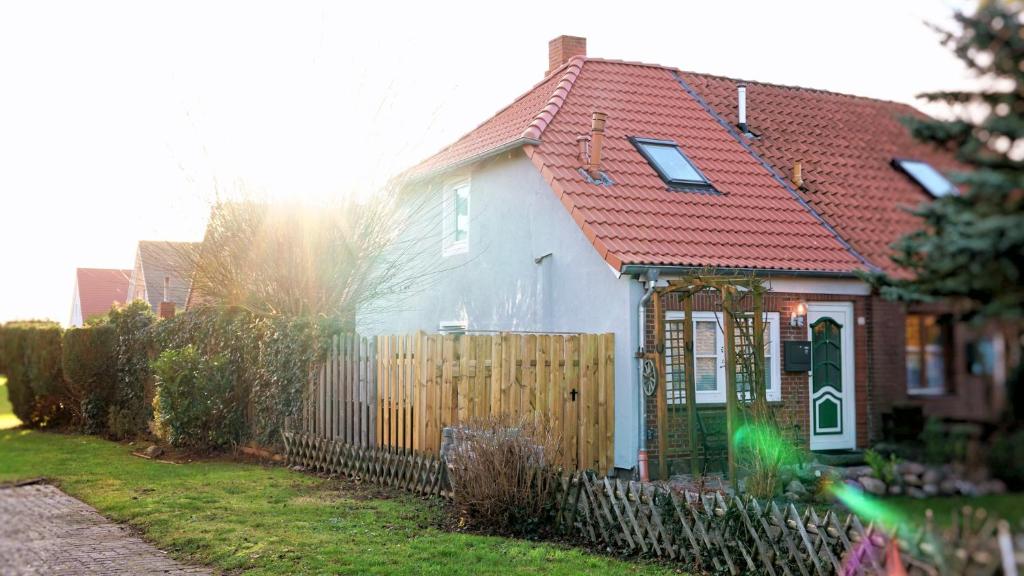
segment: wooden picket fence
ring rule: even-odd
[[[563,440],[564,468],[609,471],[614,467],[614,334],[540,334],[446,335],[421,333],[370,338],[344,333],[333,338],[328,357],[320,368],[310,390],[302,424],[292,430],[358,446],[390,447],[437,455],[440,451],[442,429],[489,417],[529,418],[552,429]]]
[[[364,447],[377,446],[378,393],[376,379],[377,370],[375,348],[372,341],[353,334],[340,334],[333,337],[325,360],[318,368],[307,395],[300,431],[321,438],[341,441],[356,446]]]

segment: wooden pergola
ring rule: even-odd
[[[667,389],[665,296],[677,295],[681,298],[686,319],[682,332],[685,384],[685,397],[691,474],[698,475],[701,471],[697,450],[697,417],[694,348],[693,298],[703,291],[715,291],[720,295],[723,317],[726,399],[726,420],[728,475],[734,486],[737,481],[736,462],[733,439],[740,421],[737,377],[741,370],[745,371],[746,394],[748,401],[761,407],[767,407],[764,383],[764,344],[763,283],[757,277],[733,276],[695,273],[685,277],[668,281],[667,286],[658,288],[652,298],[655,321],[655,350],[647,354],[656,364],[658,379]],[[658,458],[659,476],[664,479],[668,477],[667,449],[668,401],[665,389],[657,391]],[[737,336],[749,338],[746,345],[752,349],[750,354],[741,359],[737,357]],[[749,310],[739,310],[741,302],[746,304],[749,298]]]

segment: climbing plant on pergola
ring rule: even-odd
[[[669,280],[666,286],[657,288],[653,300],[655,350],[646,356],[655,362],[659,381],[667,388],[665,298],[673,294],[681,299],[686,320],[683,324],[683,355],[688,435],[691,471],[695,475],[700,473],[697,451],[697,419],[694,347],[693,298],[704,292],[716,292],[720,297],[724,338],[726,417],[728,476],[735,486],[737,481],[734,436],[743,418],[770,415],[766,399],[763,297],[766,288],[760,278],[753,276],[731,276],[712,273],[695,273],[681,278]],[[668,401],[666,390],[657,390],[657,409],[659,476],[667,479],[668,473],[666,442]],[[746,408],[745,415],[740,413],[741,406]]]

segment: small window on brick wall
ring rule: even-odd
[[[722,315],[714,312],[693,312],[695,388],[698,403],[726,403],[724,335],[722,328]],[[685,314],[681,312],[667,312],[665,329],[666,381],[665,389],[668,405],[685,404],[685,367],[683,353],[683,336]],[[766,397],[770,401],[781,401],[781,369],[779,349],[779,313],[764,314],[765,368]],[[737,389],[742,394],[750,388],[742,381],[742,376],[738,373]],[[736,339],[740,343],[740,337],[737,333]]]
[[[947,393],[948,361],[952,338],[951,319],[947,316],[942,316],[923,314],[908,314],[906,318],[905,335],[907,393],[921,395],[934,395]]]

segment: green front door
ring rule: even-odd
[[[810,377],[811,447],[819,450],[855,448],[855,440],[853,410],[853,387],[852,306],[846,303],[821,303],[809,305],[808,317],[812,356],[812,369]]]
[[[842,401],[842,347],[841,336],[842,326],[830,317],[823,317],[812,324],[812,394],[814,410],[813,429],[815,435],[823,435],[842,434],[843,428]]]

